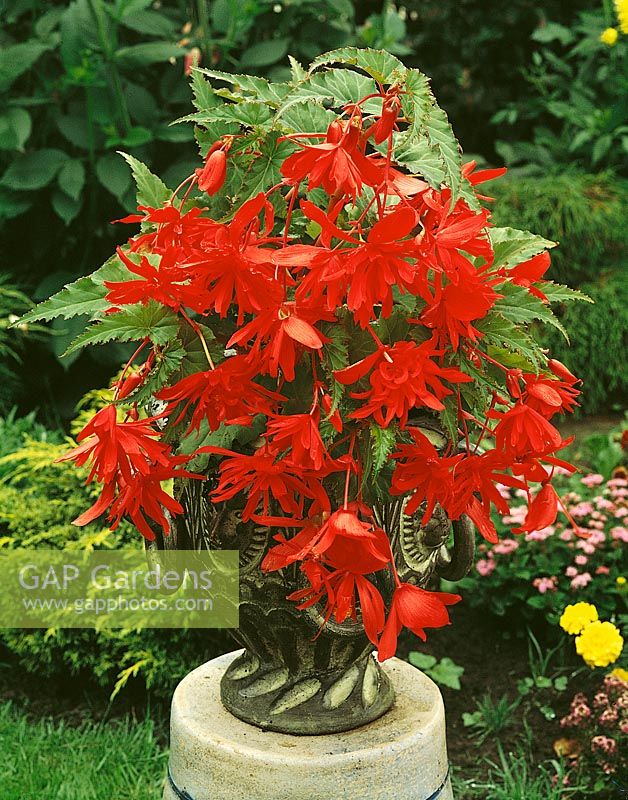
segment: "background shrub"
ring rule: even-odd
[[[231,643],[226,633],[218,630],[90,630],[86,629],[24,630],[0,630],[0,644],[9,659],[21,669],[42,679],[79,677],[88,685],[95,684],[111,692],[122,690],[129,680],[135,679],[157,697],[168,699],[179,680],[193,668],[209,658],[229,649]],[[109,548],[133,545],[142,547],[139,535],[131,524],[123,522],[115,533],[94,523],[83,529],[73,526],[70,522],[95,500],[93,488],[84,486],[85,473],[68,464],[53,464],[54,458],[67,450],[68,444],[59,433],[48,431],[31,418],[18,420],[12,415],[0,421],[0,527],[0,547],[25,547],[62,549]]]

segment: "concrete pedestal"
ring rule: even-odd
[[[163,800],[453,800],[448,771],[443,702],[438,688],[429,678],[412,666],[397,659],[386,662],[385,667],[394,685],[396,698],[393,708],[379,719],[363,727],[339,734],[318,736],[295,736],[263,731],[239,720],[224,709],[220,700],[220,677],[240,651],[222,656],[199,667],[183,679],[176,689],[172,703],[170,764]]]

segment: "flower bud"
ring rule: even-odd
[[[198,186],[201,191],[204,191],[211,196],[220,190],[224,183],[226,176],[227,155],[224,149],[216,149],[208,155],[204,168],[196,170],[198,178]]]

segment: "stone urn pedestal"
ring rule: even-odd
[[[330,734],[300,736],[265,730],[242,721],[226,710],[221,701],[220,682],[230,665],[244,651],[236,651],[207,662],[186,676],[177,687],[172,701],[170,762],[163,800],[453,800],[446,747],[444,710],[440,690],[426,675],[399,659],[391,659],[382,666],[394,690],[395,699],[391,708],[377,719],[352,730]]]

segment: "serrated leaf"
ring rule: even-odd
[[[296,86],[294,90],[287,95],[278,113],[278,117],[293,104],[310,100],[321,103],[330,102],[337,108],[348,103],[355,103],[365,96],[375,93],[377,89],[375,82],[370,78],[353,70],[343,69],[336,69],[312,74]]]
[[[201,67],[200,72],[208,77],[223,81],[232,85],[233,90],[214,89],[216,93],[231,99],[251,99],[251,95],[255,98],[277,108],[291,88],[288,84],[276,83],[272,84],[264,78],[243,74],[233,74]]]
[[[182,362],[186,355],[186,351],[179,339],[175,338],[166,345],[163,349],[156,352],[154,365],[144,383],[135,391],[125,398],[125,402],[129,400],[139,404],[147,402],[157,392],[167,384],[168,380],[181,366]]]
[[[446,175],[446,183],[450,187],[452,195],[452,205],[456,200],[460,193],[462,177],[461,175],[462,163],[461,149],[445,112],[439,106],[434,105],[429,113],[425,126],[429,142],[438,152],[442,159]]]
[[[292,143],[280,140],[279,134],[269,133],[259,147],[258,153],[247,168],[240,173],[241,185],[237,193],[237,202],[239,203],[255,196],[260,192],[266,191],[281,180],[280,166],[285,159],[292,151]]]
[[[90,276],[82,277],[67,286],[23,316],[19,322],[28,323],[39,321],[48,321],[60,317],[66,319],[84,315],[92,315],[106,310],[110,306],[104,299],[108,291],[104,285],[104,281],[116,281],[123,280],[131,274],[117,256],[113,256],[100,268]]]
[[[354,66],[364,71],[377,81],[383,84],[393,84],[399,82],[407,72],[406,68],[400,60],[384,50],[362,49],[351,47],[337,49],[321,55],[312,62],[309,70],[310,74],[319,67],[323,65],[338,63]]]
[[[386,464],[390,455],[394,450],[396,443],[396,432],[394,427],[383,428],[373,423],[370,427],[370,438],[372,458],[372,472],[373,476],[377,476]]]
[[[90,345],[102,344],[112,341],[124,342],[149,339],[156,345],[165,345],[176,337],[178,330],[178,319],[174,312],[151,299],[145,304],[138,304],[126,307],[120,311],[105,317],[94,324],[75,339],[66,352],[67,355],[80,348]]]
[[[582,301],[590,303],[595,303],[593,299],[584,293],[564,285],[549,281],[542,284],[541,289],[548,299],[550,303]]]
[[[185,355],[180,364],[174,379],[179,380],[184,377],[198,372],[207,370],[209,366],[205,350],[198,334],[188,323],[182,325],[179,334],[179,338],[185,351]],[[202,323],[198,326],[214,362],[219,362],[223,357],[223,350],[217,343],[213,331]]]
[[[349,365],[349,355],[348,351],[349,343],[349,334],[341,325],[323,325],[323,334],[331,340],[323,345],[323,356],[327,364],[330,371],[341,370]]]
[[[504,228],[489,228],[488,235],[494,250],[494,267],[513,267],[539,254],[545,250],[556,246],[556,243],[526,231],[506,227]]]
[[[162,180],[151,172],[145,164],[129,154],[119,151],[119,153],[127,162],[131,168],[133,177],[136,183],[137,189],[137,199],[138,205],[143,205],[157,208],[163,205],[170,197],[172,193]]]
[[[183,437],[177,450],[177,454],[192,455],[201,447],[212,446],[230,449],[238,442],[241,446],[251,443],[260,436],[265,426],[265,418],[260,414],[253,422],[251,426],[231,425],[221,424],[216,431],[210,431],[207,420],[202,420],[199,429]],[[195,456],[189,463],[189,469],[202,472],[206,469],[211,457],[204,452]]]
[[[485,341],[491,345],[518,353],[530,363],[534,369],[538,369],[540,362],[543,358],[543,353],[540,347],[526,331],[507,318],[498,313],[490,313],[487,317],[477,323],[477,327],[484,335]]]
[[[421,175],[432,187],[439,188],[446,180],[446,171],[441,157],[437,150],[432,146],[425,137],[414,141],[405,143],[402,148],[393,148],[395,162],[407,167],[410,172]]]
[[[272,113],[269,107],[263,103],[252,101],[245,101],[238,103],[224,103],[214,108],[205,110],[177,119],[176,123],[192,122],[201,125],[233,122],[250,127],[264,126],[272,119]]]
[[[551,325],[561,332],[568,342],[569,337],[564,327],[556,317],[548,306],[543,303],[540,299],[534,296],[524,287],[517,286],[510,283],[506,283],[497,287],[498,293],[504,295],[494,304],[494,310],[509,320],[517,324],[525,324],[536,320]]]
[[[312,100],[302,100],[292,105],[280,116],[276,116],[273,126],[291,133],[297,131],[307,133],[325,132],[330,124],[337,118],[333,111],[326,109],[319,103]]]
[[[289,62],[290,64],[293,82],[297,83],[306,78],[307,74],[299,61],[295,59],[292,55],[288,55]]]
[[[195,68],[192,72],[191,86],[193,94],[193,103],[198,111],[203,111],[218,105],[220,101],[216,96],[213,88],[210,82],[205,79],[199,69]]]

